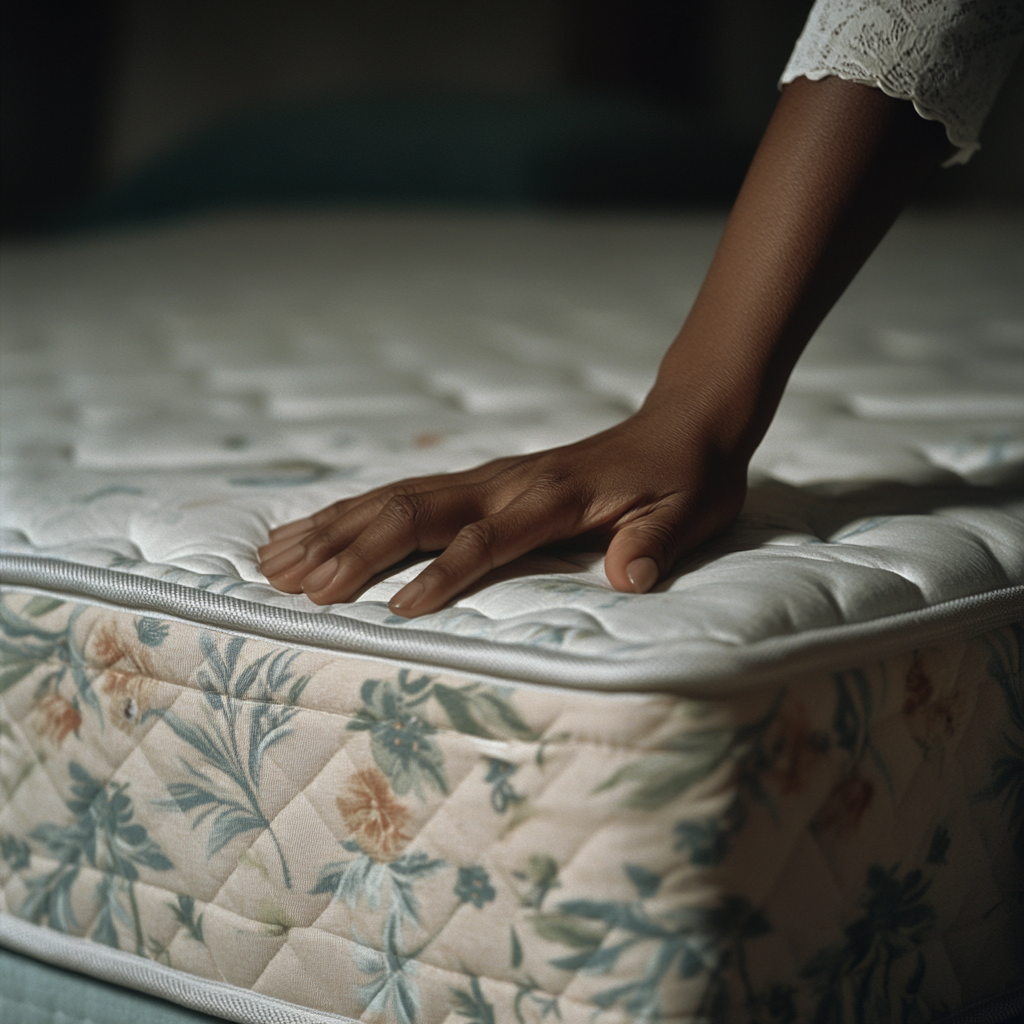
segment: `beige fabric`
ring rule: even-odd
[[[13,592],[3,602],[0,850],[3,911],[142,954],[179,970],[365,1021],[551,1020],[607,1022],[806,1019],[836,999],[852,1020],[866,1020],[857,992],[870,991],[876,1020],[897,1020],[908,1005],[925,1019],[1000,991],[1015,979],[1024,937],[1013,900],[1021,888],[1022,825],[1006,775],[1024,726],[1020,626],[904,655],[854,671],[799,679],[759,694],[705,702],[655,695],[610,695],[499,683],[364,659],[300,650],[185,624]]]

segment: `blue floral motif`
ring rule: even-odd
[[[701,1019],[719,1019],[726,1008],[728,997],[728,974],[730,967],[742,961],[744,944],[771,931],[767,918],[742,895],[724,895],[716,906],[652,909],[645,904],[659,895],[663,878],[644,866],[629,863],[623,869],[636,891],[638,899],[627,901],[578,899],[561,902],[554,913],[535,913],[530,920],[536,932],[544,939],[574,948],[576,952],[550,960],[551,965],[562,970],[600,976],[612,974],[624,953],[642,946],[650,947],[644,976],[595,993],[590,1000],[601,1011],[620,1005],[632,1021],[654,1022],[665,1019],[661,993],[666,980],[673,975],[684,980],[706,975],[705,995],[696,1016]]]
[[[491,884],[487,871],[481,866],[464,866],[459,868],[457,880],[454,891],[463,903],[471,903],[478,909],[482,909],[486,903],[491,902],[496,898],[496,891]]]
[[[150,617],[143,617],[136,620],[135,627],[138,638],[141,643],[149,647],[158,647],[163,643],[170,631],[170,627],[166,622]]]
[[[538,736],[521,717],[510,700],[496,688],[473,683],[458,687],[442,683],[427,675],[413,677],[409,669],[399,671],[396,682],[374,679],[364,680],[361,689],[363,706],[347,726],[348,730],[369,731],[373,758],[399,796],[412,791],[422,800],[426,800],[426,787],[430,786],[442,794],[449,792],[443,754],[435,739],[438,730],[416,711],[431,699],[438,704],[458,732],[487,739],[511,737],[532,741]]]
[[[29,837],[43,845],[51,859],[59,865],[45,874],[25,878],[27,895],[19,912],[25,919],[67,932],[80,927],[72,907],[72,894],[84,866],[103,872],[95,891],[101,906],[92,929],[92,939],[118,949],[119,943],[115,920],[133,928],[136,954],[144,955],[143,932],[134,886],[139,877],[139,866],[155,871],[169,871],[174,865],[142,825],[134,820],[134,809],[128,793],[129,784],[99,781],[74,760],[67,765],[71,778],[71,797],[65,804],[75,819],[70,825],[40,824]],[[12,850],[21,869],[31,867],[23,849]]]
[[[819,951],[803,968],[801,976],[811,982],[818,995],[812,1024],[868,1024],[891,1019],[893,995],[891,980],[894,964],[910,954],[916,953],[916,963],[900,995],[902,1020],[928,1021],[945,1010],[945,1006],[929,1006],[919,998],[926,965],[920,949],[931,933],[937,917],[934,907],[925,901],[931,883],[918,868],[900,875],[898,864],[886,869],[877,864],[867,868],[866,891],[861,903],[863,914],[845,928],[844,941]]]
[[[493,808],[497,814],[503,814],[513,804],[522,802],[525,797],[516,792],[510,780],[518,770],[518,766],[496,758],[487,758],[488,769],[484,781],[492,787],[490,802]]]
[[[179,759],[190,779],[168,784],[169,799],[159,802],[159,806],[184,812],[199,811],[191,824],[194,829],[209,820],[211,825],[205,853],[210,858],[236,837],[259,830],[269,835],[277,851],[286,888],[291,886],[290,870],[272,825],[262,808],[259,792],[262,767],[269,750],[291,734],[299,711],[294,705],[310,677],[295,675],[291,668],[300,654],[283,650],[272,656],[268,652],[242,667],[239,661],[246,639],[235,636],[219,647],[215,634],[202,633],[199,642],[207,661],[196,675],[205,701],[205,715],[187,719],[168,708],[156,711],[179,738],[193,748],[203,767],[197,767],[192,758]]]

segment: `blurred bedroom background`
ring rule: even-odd
[[[5,236],[163,218],[212,208],[333,203],[603,209],[723,207],[731,201],[777,97],[776,82],[811,5],[805,0],[248,0],[2,0],[2,230]],[[1024,205],[1024,66],[1019,62],[984,130],[982,153],[967,166],[937,174],[918,202],[932,207]]]

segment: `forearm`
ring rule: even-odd
[[[801,78],[786,87],[744,183],[703,286],[683,328],[667,354],[644,410],[677,421],[684,436],[698,431],[720,451],[737,452],[748,459],[768,428],[790,372],[807,342],[928,173],[952,152],[941,125],[922,119],[908,102],[889,98],[879,90],[828,77],[817,83]]]
[[[746,493],[747,461],[767,428],[791,370],[807,340],[886,231],[921,179],[948,149],[941,127],[921,120],[908,103],[887,98],[876,90],[830,79],[816,84],[802,79],[787,87],[748,175],[698,299],[664,361],[654,388],[639,413],[610,429],[569,446],[497,461],[462,473],[406,480],[323,509],[311,518],[282,527],[261,551],[262,567],[276,588],[304,592],[319,605],[349,599],[373,576],[415,550],[444,552],[389,602],[393,612],[409,617],[433,611],[492,569],[542,545],[584,534],[610,537],[604,564],[608,579],[618,591],[645,593],[670,571],[678,556],[728,526],[740,511]]]

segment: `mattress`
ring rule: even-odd
[[[556,545],[495,571],[440,612],[411,621],[391,615],[386,602],[425,562],[415,558],[374,580],[351,603],[324,608],[269,588],[254,561],[268,528],[387,481],[563,443],[613,424],[638,405],[697,288],[722,226],[718,217],[498,217],[369,212],[228,218],[9,247],[3,261],[2,605],[0,619],[0,942],[21,953],[232,1020],[449,1022],[931,1021],[1024,984],[1024,760],[1024,223],[1005,218],[910,217],[899,224],[810,344],[752,466],[750,495],[736,527],[687,556],[650,595],[611,590],[597,553]]]

